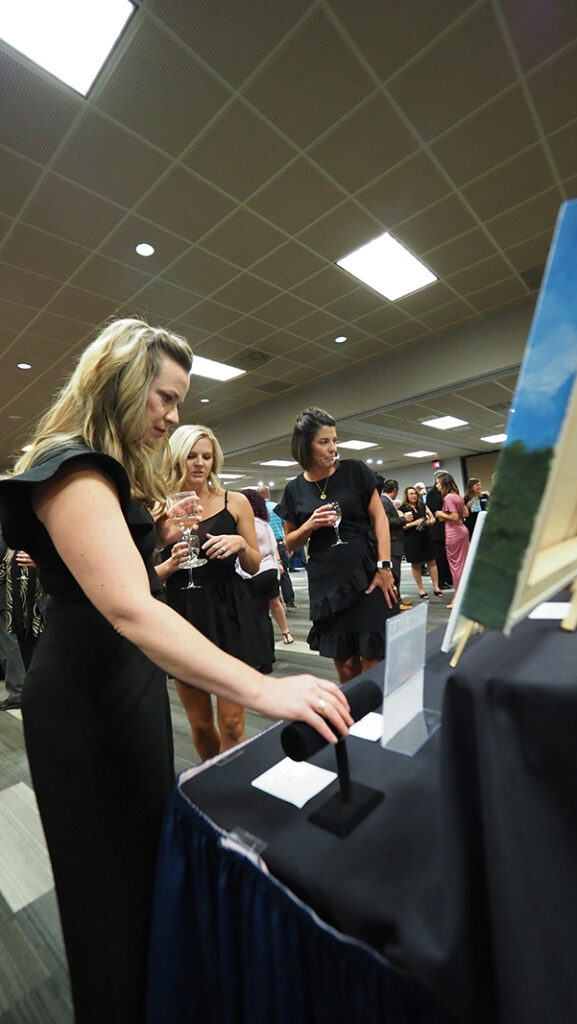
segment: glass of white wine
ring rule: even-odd
[[[181,589],[201,589],[193,580],[193,568],[205,564],[207,559],[199,557],[200,551],[200,541],[198,535],[195,531],[195,525],[199,517],[198,508],[198,496],[194,490],[178,492],[169,497],[168,505],[170,516],[179,527],[183,538],[188,543],[189,555],[186,562],[181,563],[181,568],[188,570],[188,581]]]
[[[346,544],[347,542],[342,540],[338,529],[342,519],[342,510],[339,502],[333,501],[331,504],[336,517],[334,524],[334,528],[337,539],[332,546],[336,546]]]

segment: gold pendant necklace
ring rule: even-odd
[[[328,482],[329,475],[323,482],[321,487],[317,481],[313,481],[318,489],[320,494],[320,498],[323,500],[327,499],[326,489]]]

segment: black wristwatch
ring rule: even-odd
[[[393,570],[393,565],[392,561],[385,560],[381,560],[376,562],[377,569],[386,569]]]

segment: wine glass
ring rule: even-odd
[[[27,582],[29,578],[28,565],[27,565],[20,561],[20,556],[24,554],[24,552],[18,551],[16,555],[17,563],[19,567],[20,571],[18,578],[19,581],[23,582]]]
[[[334,528],[337,539],[331,546],[336,546],[348,543],[348,542],[342,540],[339,531],[339,525],[342,519],[342,510],[339,502],[334,500],[331,504],[336,517],[334,524]]]
[[[207,559],[200,556],[200,538],[196,532],[192,532],[188,537],[189,553],[189,557],[186,562],[182,564],[182,568],[187,568],[189,573],[188,583],[181,589],[202,589],[201,585],[197,584],[194,580],[193,573],[193,569],[206,563]]]
[[[182,564],[182,568],[188,569],[188,582],[181,589],[196,589],[200,588],[194,582],[192,569],[196,565],[205,564],[206,560],[196,557],[200,549],[198,536],[194,531],[195,525],[198,518],[198,496],[194,490],[178,492],[169,497],[168,504],[170,516],[179,527],[183,538],[188,543],[189,555],[187,561]]]

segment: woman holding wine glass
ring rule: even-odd
[[[338,461],[336,422],[325,410],[310,407],[298,415],[291,442],[291,452],[305,472],[289,482],[275,511],[284,520],[286,546],[293,550],[308,543],[309,595],[312,626],[307,639],[311,648],[334,660],[339,682],[344,683],[384,658],[385,620],[398,611],[398,598],[393,581],[388,522],[380,498],[380,489],[376,476],[363,462],[355,460]]]
[[[207,426],[187,425],[176,428],[169,441],[172,459],[170,488],[178,505],[183,503],[182,493],[194,491],[202,510],[197,526],[201,561],[193,562],[194,586],[189,588],[182,566],[167,549],[167,562],[161,563],[157,570],[166,583],[168,603],[221,649],[259,670],[268,665],[270,658],[267,642],[252,600],[235,568],[237,556],[243,570],[251,576],[258,571],[261,559],[251,505],[242,493],[224,490],[217,476],[224,462],[222,450],[213,432]],[[217,697],[217,719],[215,723],[211,694],[174,679],[189,722],[194,745],[202,759],[209,758],[243,740],[245,712],[243,707],[223,697]]]

